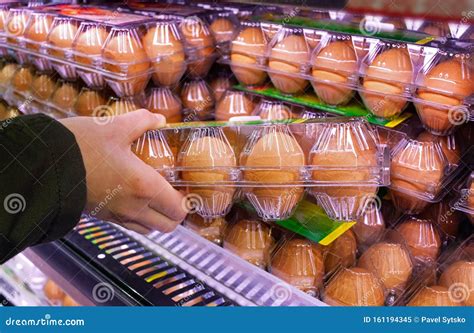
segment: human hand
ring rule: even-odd
[[[86,170],[87,190],[87,205],[86,209],[92,216],[113,221],[127,228],[144,234],[154,230],[165,232],[171,232],[185,218],[186,212],[182,205],[183,195],[177,191],[157,172],[138,158],[131,150],[131,144],[148,130],[159,128],[165,124],[165,117],[141,109],[133,112],[111,118],[76,117],[61,120],[61,123],[74,133],[82,154]]]

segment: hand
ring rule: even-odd
[[[63,119],[61,123],[73,132],[79,145],[85,165],[87,185],[87,205],[86,210],[93,216],[107,220],[111,220],[129,229],[145,234],[153,230],[158,230],[164,232],[171,232],[185,218],[186,212],[182,205],[183,195],[177,191],[157,172],[138,158],[131,150],[131,144],[148,130],[162,127],[165,123],[165,118],[142,109],[128,114],[106,118],[78,117]]]

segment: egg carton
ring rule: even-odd
[[[73,80],[80,77],[90,88],[102,88],[108,85],[119,97],[135,95],[144,90],[151,78],[159,86],[175,86],[186,72],[189,77],[205,77],[217,56],[215,38],[224,39],[229,37],[213,36],[206,20],[196,16],[181,18],[175,16],[153,17],[101,7],[68,5],[46,6],[33,9],[10,9],[4,31],[0,33],[5,39],[0,44],[9,48],[15,59],[21,63],[31,63],[42,71],[56,70],[64,79]]]
[[[468,170],[470,173],[465,177],[461,177],[459,183],[455,188],[456,193],[456,197],[451,202],[451,207],[457,211],[464,213],[468,218],[473,225],[474,223],[474,171]]]
[[[426,128],[437,135],[448,135],[458,126],[474,118],[472,82],[473,78],[472,70],[471,53],[465,50],[442,49],[401,42],[389,42],[371,38],[360,38],[348,35],[327,33],[323,31],[283,27],[269,40],[263,26],[257,22],[242,22],[240,32],[232,43],[230,54],[223,56],[221,63],[228,64],[241,84],[248,87],[258,87],[267,83],[269,78],[275,88],[285,95],[297,95],[307,91],[310,83],[321,101],[329,105],[343,105],[352,100],[357,91],[366,107],[377,118],[392,119],[402,113],[409,102],[413,102]],[[437,75],[450,75],[450,85],[441,84]]]

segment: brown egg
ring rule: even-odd
[[[245,116],[249,116],[252,112],[254,105],[253,101],[243,92],[237,91],[229,91],[224,94],[222,99],[218,102],[216,107],[215,116],[216,120],[221,121],[228,121],[231,117]]]
[[[51,98],[51,103],[56,106],[59,110],[63,111],[68,110],[73,108],[79,93],[78,89],[77,89],[76,85],[67,82],[63,82],[54,92]]]
[[[177,84],[182,77],[186,69],[184,46],[179,34],[178,28],[174,23],[168,22],[158,22],[148,30],[142,40],[146,53],[150,59],[154,70],[153,79],[156,85],[173,86]]]
[[[426,73],[421,82],[416,96],[423,101],[419,102],[415,102],[419,116],[425,128],[431,132],[438,135],[445,135],[450,133],[455,126],[461,124],[467,115],[462,107],[463,99],[474,93],[474,75],[468,61],[459,61],[455,59],[451,59],[439,63]],[[443,106],[430,105],[422,103],[424,101],[441,104]]]
[[[18,91],[22,92],[30,90],[31,84],[33,80],[33,72],[30,68],[26,67],[20,67],[14,74],[11,79],[11,84],[17,92]]]
[[[181,90],[181,99],[183,106],[183,108],[187,109],[191,112],[191,116],[200,120],[205,120],[211,117],[212,112],[214,107],[215,101],[214,97],[207,83],[203,80],[192,80],[184,83]]]
[[[143,161],[154,169],[160,172],[163,177],[166,170],[175,166],[174,156],[165,138],[164,134],[160,131],[148,131],[132,145],[132,151]]]
[[[350,230],[348,230],[329,245],[330,246],[325,247],[325,257],[324,261],[326,272],[330,273],[335,271],[341,267],[350,267],[355,265],[356,260],[357,248],[357,244],[356,239],[354,233]]]
[[[274,240],[271,234],[271,229],[265,224],[261,222],[253,220],[242,220],[229,226],[229,229],[224,240],[224,248],[237,255],[243,259],[261,268],[266,269],[270,263],[270,255],[274,242]]]
[[[65,296],[65,294],[63,290],[54,282],[52,280],[48,279],[43,289],[45,295],[48,300],[55,305],[57,305],[61,304]]]
[[[274,275],[301,290],[310,294],[317,295],[319,289],[322,285],[325,269],[323,259],[323,255],[318,245],[308,240],[299,238],[294,238],[286,241],[274,254],[271,263],[270,272]]]
[[[262,119],[267,120],[283,120],[288,119],[297,118],[292,112],[291,108],[283,102],[266,100],[264,99],[259,103],[255,109],[252,114],[258,116]]]
[[[7,23],[7,19],[9,11],[9,9],[7,8],[4,8],[0,9],[0,31],[2,31],[2,33],[5,29],[5,24]]]
[[[376,137],[370,125],[364,122],[351,122],[349,123],[327,123],[321,134],[321,139],[317,141],[310,154],[311,163],[315,168],[312,172],[312,179],[319,182],[339,183],[339,186],[314,187],[310,189],[317,199],[319,204],[323,206],[327,213],[340,219],[354,219],[361,215],[363,209],[367,203],[373,201],[377,190],[377,186],[360,186],[354,185],[343,186],[344,182],[367,182],[373,180],[371,168],[376,168],[378,164],[377,159],[378,150]]]
[[[426,286],[419,290],[408,303],[407,306],[459,306],[464,305],[463,302],[456,302],[450,294],[448,288],[441,286],[436,285],[432,286]]]
[[[2,102],[0,102],[0,121],[2,121],[13,118],[17,117],[21,114],[18,109],[17,109],[13,107],[9,106]]]
[[[395,244],[382,242],[373,245],[366,250],[359,259],[358,266],[372,272],[382,283],[387,290],[400,292],[404,290],[409,279],[410,279],[413,267],[409,252],[400,244]]]
[[[182,121],[182,116],[181,111],[182,107],[180,99],[168,88],[152,88],[146,97],[145,104],[145,108],[149,110],[150,112],[160,114],[166,117],[167,123],[176,123]]]
[[[276,44],[271,51],[269,62],[269,69],[294,74],[291,76],[273,72],[269,72],[269,77],[276,88],[284,93],[291,94],[300,93],[304,91],[308,83],[304,78],[297,77],[298,74],[303,74],[301,67],[309,62],[310,58],[309,49],[303,36],[297,35],[289,35]]]
[[[431,142],[422,142],[414,140],[407,140],[405,146],[399,147],[393,153],[390,169],[391,173],[391,195],[395,205],[400,210],[409,213],[420,213],[429,203],[427,195],[435,196],[439,192],[447,163],[441,151],[439,144]],[[427,199],[420,198],[420,195],[427,198]]]
[[[352,228],[357,240],[360,249],[367,247],[375,243],[380,240],[383,235],[385,231],[385,222],[382,213],[380,209],[368,209],[357,219],[356,223]]]
[[[36,76],[35,77],[31,85],[31,92],[37,99],[42,100],[47,100],[53,93],[56,87],[56,83],[53,79],[51,75],[47,74],[41,74]]]
[[[118,99],[115,99],[113,102],[109,103],[108,107],[104,108],[103,113],[104,114],[98,114],[95,116],[114,116],[121,115],[138,110],[140,107],[137,101],[133,98],[122,98]]]
[[[393,48],[384,51],[376,56],[368,68],[362,86],[367,91],[361,91],[360,94],[366,106],[376,117],[389,118],[399,115],[403,110],[407,103],[407,99],[402,96],[395,96],[403,94],[406,85],[410,84],[413,79],[413,69],[409,54],[406,48]]]
[[[7,64],[1,69],[0,74],[0,85],[5,85],[9,83],[16,71],[18,67],[19,66],[15,63],[10,63],[8,64]]]
[[[23,10],[14,10],[9,13],[6,26],[5,25],[5,29],[7,36],[7,41],[12,44],[18,44],[18,37],[22,37],[24,34],[26,26],[28,19],[28,14]]]
[[[220,246],[223,242],[224,236],[224,232],[226,228],[226,222],[223,217],[219,217],[214,219],[206,220],[197,214],[191,214],[185,219],[184,226],[198,234],[202,237]]]
[[[76,52],[75,57],[75,61],[81,64],[88,65],[93,65],[93,59],[101,55],[102,49],[108,36],[108,33],[105,27],[99,25],[93,24],[88,24],[82,26],[78,34],[78,36],[75,40],[73,46],[74,51]]]
[[[304,31],[304,35],[307,43],[308,45],[312,50],[316,48],[319,44],[321,40],[322,36],[320,32],[321,31],[310,29],[305,29]]]
[[[232,43],[231,54],[231,68],[238,81],[242,84],[247,85],[260,85],[266,80],[267,74],[263,69],[252,67],[262,63],[260,59],[264,57],[266,46],[266,41],[262,31],[259,27],[247,27],[241,31]],[[242,63],[242,67],[238,65]]]
[[[345,268],[334,277],[331,280],[326,287],[323,301],[329,305],[334,306],[380,306],[384,305],[384,293],[382,285],[372,273],[362,268],[356,267],[352,268]]]
[[[180,28],[188,48],[190,48],[191,55],[188,64],[188,72],[191,77],[205,77],[209,71],[215,59],[215,42],[206,24],[200,19],[194,16],[194,17],[187,18],[180,24]]]
[[[470,209],[474,210],[474,181],[473,181],[470,186],[468,200],[468,205]]]
[[[439,284],[449,289],[454,300],[464,302],[466,306],[474,306],[474,261],[465,261],[461,260],[455,262],[445,269],[441,275],[439,280]]]
[[[73,42],[76,35],[78,29],[76,24],[73,20],[65,19],[57,19],[54,23],[52,28],[48,36],[47,41],[52,47],[49,51],[51,54],[57,57],[65,57],[65,51],[72,48]]]
[[[186,142],[179,153],[179,165],[184,168],[194,168],[199,170],[187,171],[182,171],[182,179],[187,182],[213,184],[217,182],[216,186],[189,186],[188,191],[191,192],[190,196],[195,196],[199,204],[197,211],[203,218],[213,218],[226,215],[233,201],[235,188],[232,184],[232,171],[237,165],[236,158],[233,150],[220,128],[205,128],[192,130]],[[230,185],[224,186],[218,182],[230,182]]]
[[[351,99],[354,93],[351,87],[343,86],[348,84],[348,78],[354,75],[357,70],[357,59],[356,54],[350,42],[351,41],[334,41],[329,44],[320,50],[318,54],[314,59],[312,65],[312,75],[315,79],[321,81],[313,81],[312,84],[315,91],[319,98],[326,103],[333,105],[345,104]]]
[[[305,164],[305,157],[301,148],[289,130],[277,125],[256,130],[261,131],[258,141],[252,133],[254,140],[250,140],[251,143],[255,142],[253,146],[246,146],[240,158],[240,164],[250,169],[244,171],[244,180],[251,182],[255,182],[262,186],[249,187],[245,188],[246,196],[253,205],[258,210],[260,215],[267,219],[280,219],[288,217],[302,197],[304,191],[304,187],[293,183],[300,181],[300,170]],[[276,187],[267,185],[285,184],[285,187]],[[271,170],[268,168],[280,168]]]
[[[450,206],[450,201],[454,199],[448,196],[447,198],[439,202],[426,207],[424,211],[419,215],[419,218],[433,221],[442,230],[445,235],[453,237],[457,237],[459,230],[459,226],[462,219],[461,213]]]
[[[113,90],[119,90],[124,95],[132,96],[141,93],[145,88],[149,80],[150,76],[148,72],[150,68],[150,63],[148,58],[139,39],[138,34],[135,30],[124,29],[111,32],[112,38],[109,38],[102,52],[102,55],[105,61],[104,65],[105,69],[113,73],[125,75],[128,78],[117,80],[116,84],[120,87]]]
[[[431,132],[423,131],[417,138],[418,141],[425,142],[435,142],[440,144],[441,149],[448,161],[452,165],[458,165],[461,157],[461,152],[460,147],[456,140],[455,136],[437,136],[430,133]]]
[[[29,41],[26,45],[29,49],[33,50],[38,51],[41,45],[47,41],[47,38],[52,26],[53,20],[51,16],[40,13],[35,13],[31,15],[30,21],[23,36]]]
[[[105,98],[100,92],[93,90],[87,89],[83,89],[77,98],[76,103],[75,101],[74,109],[77,115],[82,116],[95,116],[100,113],[102,109],[106,108],[107,102]]]
[[[225,75],[220,75],[212,80],[210,83],[210,87],[214,94],[216,102],[218,102],[225,93],[228,90],[232,87],[234,83],[233,81],[229,76]]]
[[[450,33],[449,32],[449,28],[448,24],[441,22],[437,22],[439,23],[432,23],[428,24],[423,27],[422,32],[423,32],[431,36],[442,37],[448,37]]]
[[[78,303],[68,295],[65,295],[64,299],[63,300],[63,306],[69,307],[73,307],[80,306],[80,304]]]
[[[210,28],[211,31],[217,43],[231,42],[235,29],[236,31],[236,28],[231,20],[227,18],[217,18],[211,23]]]
[[[396,230],[406,244],[413,258],[419,262],[423,263],[427,261],[436,261],[440,251],[441,245],[441,241],[438,233],[433,224],[427,220],[422,220],[412,217],[407,219],[396,227]]]

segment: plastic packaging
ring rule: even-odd
[[[255,106],[254,102],[255,98],[241,91],[227,90],[223,95],[216,105],[215,114],[215,119],[219,121],[227,121],[234,117],[246,116],[250,116]]]
[[[267,120],[277,120],[293,119],[300,118],[293,113],[291,106],[287,104],[280,101],[271,100],[267,99],[262,99],[254,109],[252,113],[253,115],[258,116],[262,119]]]
[[[217,76],[212,77],[209,84],[214,94],[216,102],[220,102],[219,101],[226,91],[231,89],[230,88],[234,85],[235,85],[235,79],[234,79],[232,74],[230,73],[225,72],[221,72],[216,75]]]
[[[380,240],[385,233],[385,223],[383,215],[381,210],[376,207],[372,207],[369,209],[367,209],[363,215],[357,219],[356,223],[352,229],[356,237],[359,251],[364,251],[368,247],[374,244]]]
[[[354,266],[356,262],[357,248],[357,243],[356,238],[352,230],[349,229],[335,240],[328,246],[324,248],[324,265],[326,273],[329,274],[333,273],[337,271],[342,267],[350,267]]]
[[[163,115],[166,119],[168,123],[172,123],[181,122],[183,118],[182,113],[182,105],[181,101],[169,88],[165,87],[159,88],[151,88],[146,94],[145,102],[144,107],[151,112]]]
[[[206,239],[218,245],[222,245],[223,243],[224,235],[227,224],[224,218],[218,218],[209,220],[205,220],[197,214],[190,214],[186,219],[184,223],[185,227],[195,232]]]
[[[474,224],[474,172],[471,173],[463,182],[460,187],[459,192],[456,199],[452,203],[451,201],[451,206],[455,209],[464,213],[469,219],[472,224]]]
[[[212,118],[215,104],[215,98],[208,84],[203,79],[197,79],[195,80],[187,81],[183,83],[180,94],[182,104],[184,109],[183,112],[183,119],[185,122],[201,120],[208,120]]]

